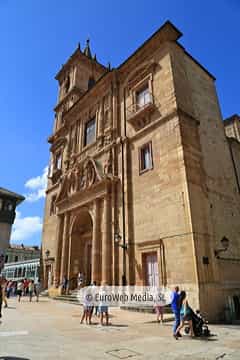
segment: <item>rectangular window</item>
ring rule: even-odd
[[[50,216],[55,214],[56,212],[56,204],[55,206],[56,199],[56,195],[54,196],[52,196],[50,207]]]
[[[96,122],[96,118],[94,117],[85,124],[84,139],[84,146],[86,146],[94,142],[95,140]]]
[[[151,97],[150,99],[150,94],[148,85],[146,85],[138,91],[136,93],[136,100],[137,108],[139,109],[149,103],[150,103]]]
[[[153,168],[152,153],[152,147],[151,142],[149,142],[141,147],[139,153],[139,157],[140,157],[139,161],[140,165],[140,173],[143,172],[144,172]]]
[[[56,154],[55,161],[55,169],[60,170],[62,165],[62,158],[60,153],[58,154]]]
[[[16,254],[14,261],[14,262],[18,262],[18,256]]]

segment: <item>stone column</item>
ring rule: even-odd
[[[92,282],[96,281],[99,286],[100,278],[100,258],[101,254],[100,243],[100,235],[101,237],[100,231],[100,227],[99,208],[100,204],[98,199],[96,199],[94,203],[94,220],[93,224],[92,245]]]
[[[69,226],[70,214],[67,212],[64,216],[63,232],[62,247],[61,263],[60,280],[60,284],[63,280],[64,275],[68,276],[67,275],[68,263],[68,255],[69,237]]]
[[[112,278],[111,259],[111,205],[110,196],[111,195],[107,194],[104,198],[103,215],[103,219],[102,248],[102,283],[106,283],[110,286]]]
[[[57,287],[59,286],[60,278],[61,257],[62,251],[62,240],[63,232],[62,234],[63,228],[63,216],[61,215],[59,215],[57,219],[57,228],[56,232],[57,248],[55,264],[54,281],[54,286]]]

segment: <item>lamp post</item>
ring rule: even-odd
[[[122,285],[125,286],[126,286],[127,282],[126,277],[126,256],[127,244],[125,243],[125,239],[123,239],[123,243],[120,243],[120,242],[122,238],[118,231],[114,234],[114,238],[115,244],[123,249],[123,268],[122,281]]]
[[[46,258],[48,260],[50,254],[50,250],[48,248],[45,252]]]
[[[215,249],[214,252],[215,257],[219,259],[220,258],[219,255],[221,253],[227,251],[227,250],[229,247],[229,239],[224,236],[221,240],[221,245],[222,247],[218,249]]]

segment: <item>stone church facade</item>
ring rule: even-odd
[[[231,297],[240,295],[239,261],[240,255],[240,203],[238,171],[234,164],[230,139],[226,136],[215,87],[215,78],[188,53],[178,41],[182,34],[173,24],[168,21],[124,62],[116,68],[104,67],[91,53],[89,41],[83,51],[78,47],[56,76],[59,86],[59,96],[55,111],[54,133],[49,137],[51,159],[46,199],[42,249],[45,286],[51,286],[50,294],[60,290],[63,277],[68,276],[70,289],[76,287],[76,277],[79,271],[84,273],[85,284],[95,281],[99,284],[137,284],[173,286],[177,284],[188,292],[192,307],[199,307],[212,318],[220,318]],[[239,157],[239,139],[234,138],[234,156]]]

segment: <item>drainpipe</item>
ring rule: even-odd
[[[126,98],[125,87],[123,96],[124,100],[124,111],[123,115],[124,125],[124,141],[121,137],[121,143],[122,163],[122,218],[123,238],[123,247],[122,245],[123,251],[123,269],[122,280],[122,284],[124,287],[127,283],[126,274],[126,221],[125,200],[125,193],[124,189],[125,181],[125,172],[124,151],[124,142],[126,138]]]
[[[233,165],[235,176],[237,184],[238,191],[240,194],[240,185],[239,181],[238,174],[235,161],[234,159],[232,147],[230,140],[227,139],[228,144],[229,146],[231,158]]]

